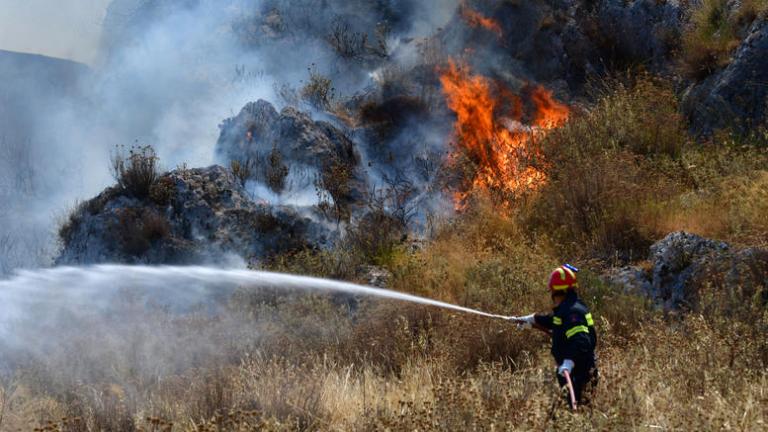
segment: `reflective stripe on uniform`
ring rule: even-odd
[[[586,321],[588,326],[594,326],[594,322],[591,313],[587,313],[585,316]]]
[[[552,321],[554,325],[561,325],[562,323],[562,319],[559,317],[555,317],[557,316],[553,317]]]
[[[581,326],[576,326],[566,331],[566,338],[568,339],[575,335],[576,334],[583,332],[585,333],[589,333],[589,330],[587,326],[579,325]]]

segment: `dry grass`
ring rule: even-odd
[[[650,245],[672,231],[683,229],[699,234],[744,244],[764,244],[766,231],[760,215],[763,210],[763,169],[768,160],[765,135],[760,133],[739,137],[720,132],[707,143],[696,142],[686,133],[684,119],[679,115],[677,97],[669,87],[655,80],[645,77],[630,85],[620,83],[609,85],[592,110],[575,116],[568,124],[548,135],[543,144],[549,181],[519,214],[526,231],[552,254],[563,260],[597,259],[606,264],[625,263],[643,259]]]
[[[688,29],[683,33],[682,65],[683,72],[691,78],[699,80],[703,80],[714,72],[730,63],[733,51],[737,48],[744,38],[748,29],[754,20],[764,15],[768,7],[768,3],[764,0],[748,0],[736,3],[725,0],[703,0],[692,10]]]
[[[577,414],[569,413],[555,384],[545,337],[504,324],[416,307],[377,307],[361,315],[352,332],[291,352],[280,349],[280,355],[257,351],[243,357],[238,362],[193,369],[141,385],[138,389],[108,383],[84,383],[64,392],[38,393],[34,376],[20,374],[12,384],[4,384],[4,430],[35,428],[69,431],[102,430],[212,431],[381,430],[661,430],[761,430],[768,420],[767,374],[761,365],[768,359],[768,345],[762,336],[768,328],[768,315],[763,308],[744,309],[736,319],[724,317],[717,308],[704,315],[665,318],[648,308],[631,306],[635,299],[593,282],[584,295],[596,306],[595,317],[601,332],[600,349],[601,383],[590,404]],[[521,288],[520,301],[541,297],[541,287]],[[303,338],[289,332],[274,342],[285,348]],[[315,320],[295,308],[291,314],[294,321]],[[722,301],[715,296],[708,300],[714,305]],[[463,364],[473,354],[476,362]]]
[[[677,109],[677,99],[670,88],[652,79],[642,78],[634,85],[614,84],[601,96],[595,108],[578,116],[562,128],[547,135],[544,145],[549,181],[523,215],[525,227],[539,235],[549,237],[553,254],[564,258],[585,257],[624,262],[644,257],[650,244],[663,234],[657,226],[656,204],[679,194],[685,189],[674,166],[685,149],[693,145],[685,131],[684,122]]]
[[[589,405],[576,414],[568,412],[556,383],[546,336],[530,331],[520,331],[505,322],[400,303],[380,302],[346,296],[315,296],[271,290],[237,292],[216,315],[153,317],[153,310],[127,316],[155,331],[155,326],[183,341],[178,352],[162,344],[153,367],[172,361],[185,365],[149,374],[133,356],[104,348],[99,361],[109,360],[109,374],[86,373],[76,379],[68,368],[89,371],[92,366],[79,345],[3,375],[0,429],[5,430],[124,431],[469,430],[764,430],[768,421],[768,340],[768,293],[764,285],[749,288],[727,276],[727,269],[711,266],[710,285],[702,286],[694,311],[664,315],[642,298],[605,284],[587,270],[580,274],[584,299],[591,305],[600,336],[598,351],[601,382]],[[348,244],[329,251],[304,251],[273,259],[270,269],[356,280],[359,266],[378,262],[392,272],[391,288],[501,314],[516,314],[549,308],[544,281],[551,267],[577,256],[599,268],[624,253],[622,260],[632,260],[667,230],[683,228],[746,245],[765,244],[768,179],[765,139],[716,136],[711,143],[695,143],[684,133],[673,92],[655,82],[641,80],[637,85],[615,88],[603,96],[597,106],[546,139],[549,184],[515,212],[504,211],[477,195],[466,212],[436,230],[427,245],[412,252],[393,246],[383,261],[378,252],[367,256]],[[225,339],[207,349],[207,330]],[[340,187],[332,198],[341,203],[347,191]],[[200,352],[183,350],[202,340]]]

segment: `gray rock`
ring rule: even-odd
[[[703,297],[713,293],[740,293],[735,298],[752,298],[757,295],[762,295],[764,303],[768,303],[768,290],[766,286],[768,279],[768,250],[756,248],[735,250],[726,243],[712,240],[684,232],[676,232],[670,234],[652,246],[649,260],[651,265],[649,271],[637,266],[613,269],[604,275],[604,280],[623,288],[628,292],[645,294],[666,310],[687,309],[697,309]]]
[[[652,288],[648,272],[638,266],[627,266],[623,267],[610,269],[603,277],[604,280],[614,285],[622,287],[626,293],[645,295],[651,292]]]
[[[664,303],[665,307],[676,308],[688,304],[690,299],[685,295],[691,291],[690,285],[703,259],[713,255],[721,254],[728,250],[729,246],[725,243],[706,239],[697,235],[683,232],[673,232],[652,246],[650,250],[650,259],[652,263],[650,295],[656,300]]]
[[[205,168],[178,170],[170,172],[159,179],[150,198],[142,200],[125,196],[116,188],[111,188],[77,208],[62,232],[63,249],[56,264],[133,263],[164,264],[179,263],[226,262],[234,259],[257,260],[273,254],[301,248],[321,246],[327,241],[329,229],[291,208],[259,204],[252,202],[230,171],[219,166]]]
[[[676,46],[680,38],[680,30],[682,26],[682,11],[677,1],[671,1],[637,0],[633,1],[617,0],[607,0],[600,2],[597,12],[597,21],[603,49],[607,49],[622,58],[616,60],[621,60],[646,64],[652,70],[659,72],[667,71],[672,65],[670,61],[671,52]]]
[[[221,132],[216,147],[217,157],[227,166],[231,161],[244,161],[249,160],[256,164],[255,171],[257,180],[266,181],[258,175],[272,170],[270,154],[277,152],[282,163],[287,171],[286,176],[292,170],[306,170],[318,173],[334,164],[340,164],[348,169],[352,174],[349,183],[349,192],[343,198],[346,204],[353,204],[361,200],[366,190],[366,178],[359,166],[360,157],[352,141],[341,131],[327,122],[312,120],[310,116],[291,107],[287,107],[278,113],[270,103],[262,100],[246,105],[237,116],[225,120],[220,126]]]
[[[768,62],[765,58],[768,54],[768,22],[758,19],[750,29],[748,34],[736,51],[729,65],[700,83],[691,86],[686,92],[684,99],[684,109],[691,120],[694,131],[700,134],[708,134],[719,128],[734,126],[743,130],[766,123],[767,118],[768,88],[765,84],[768,80]]]

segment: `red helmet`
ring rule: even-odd
[[[573,290],[578,287],[578,284],[576,276],[576,271],[574,271],[572,266],[568,265],[564,265],[554,270],[551,274],[548,285],[549,289],[552,293],[559,292],[565,292],[569,290]]]

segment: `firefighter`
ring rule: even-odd
[[[597,337],[593,319],[586,305],[582,302],[577,293],[578,284],[576,276],[579,270],[568,263],[552,271],[548,285],[553,303],[553,311],[548,314],[534,314],[518,317],[510,317],[511,321],[525,328],[535,327],[551,335],[552,341],[551,352],[557,365],[557,377],[561,387],[566,385],[566,370],[571,379],[576,402],[581,403],[583,393],[586,388],[596,385],[598,376],[596,365],[595,352]]]

